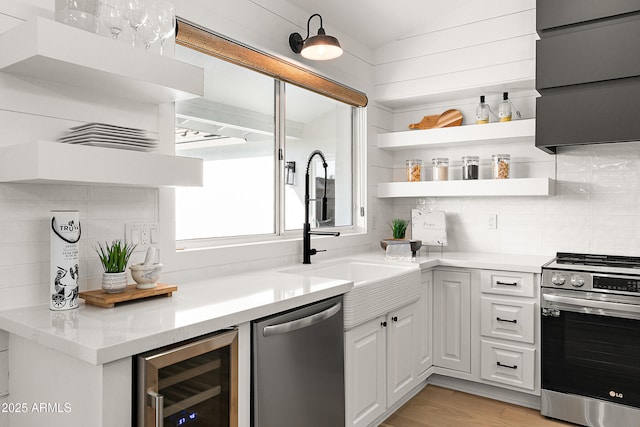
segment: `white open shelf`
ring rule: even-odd
[[[83,88],[90,91],[148,103],[158,104],[202,96],[204,92],[204,72],[202,68],[167,57],[149,53],[137,48],[48,19],[38,17],[0,34],[0,71],[27,76],[48,81],[59,82]]]
[[[439,148],[459,146],[481,145],[489,143],[494,144],[502,144],[534,141],[535,133],[535,119],[525,119],[506,122],[499,122],[480,125],[471,125],[423,130],[415,130],[377,134],[377,146],[382,149],[389,150],[402,150],[432,148]]]
[[[555,194],[555,180],[546,177],[541,178],[493,179],[471,180],[441,181],[399,182],[377,183],[377,198],[418,197],[475,197],[490,196],[550,196]]]
[[[93,184],[136,186],[148,187],[203,186],[203,168],[201,159],[119,149],[77,145],[46,141],[38,141],[8,146],[0,148],[0,182],[11,183],[38,183]]]

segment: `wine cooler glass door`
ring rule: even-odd
[[[156,352],[138,356],[138,373],[140,380],[138,403],[138,417],[140,426],[185,427],[212,426],[237,427],[237,330],[232,330],[206,337],[171,348],[162,349]]]

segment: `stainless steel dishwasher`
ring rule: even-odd
[[[344,427],[345,419],[343,312],[341,296],[255,321],[252,326],[252,427]]]

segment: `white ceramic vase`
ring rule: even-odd
[[[108,273],[104,272],[102,278],[102,289],[107,293],[117,293],[121,292],[125,290],[127,286],[127,276],[126,272],[112,273]]]

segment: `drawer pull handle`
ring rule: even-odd
[[[395,323],[396,322],[398,321],[398,317],[397,316],[393,316],[392,319]]]
[[[508,319],[503,319],[499,317],[496,317],[496,320],[502,322],[507,322],[516,324],[517,323],[517,319],[510,320]]]
[[[387,327],[387,323],[388,322],[384,321],[382,323],[381,321],[381,326],[383,327]]]
[[[508,365],[502,364],[502,363],[498,361],[497,364],[497,366],[503,367],[511,369],[517,369],[517,365]]]
[[[514,286],[514,287],[518,286],[518,282],[510,282],[496,281],[497,286],[498,285],[509,286]]]

